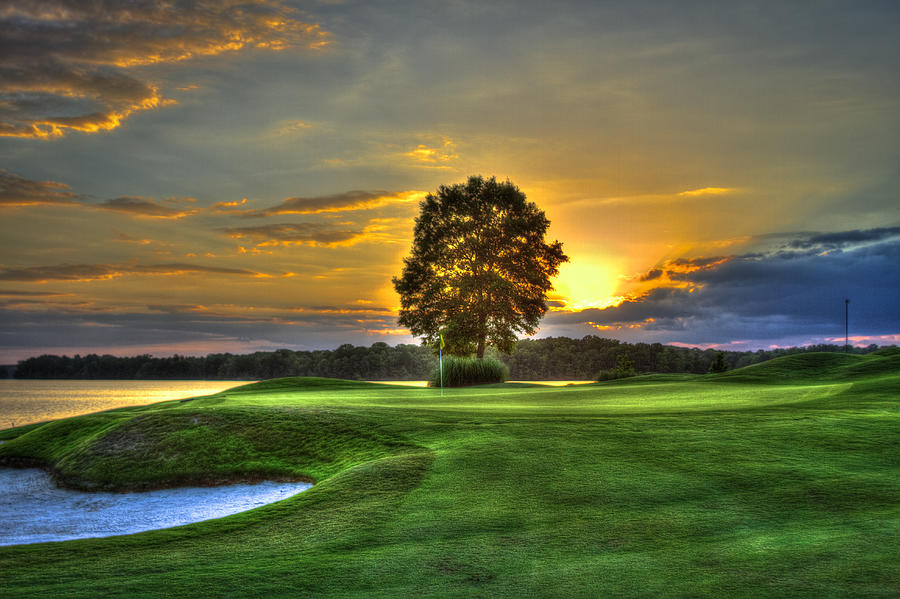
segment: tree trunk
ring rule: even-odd
[[[480,329],[476,355],[478,359],[483,359],[486,345],[487,329],[487,315],[482,312],[480,319]]]

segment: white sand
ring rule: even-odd
[[[230,515],[284,499],[309,488],[311,484],[266,482],[255,484],[239,484],[214,487],[187,487],[135,493],[92,493],[57,488],[47,473],[38,469],[18,469],[0,468],[0,546],[121,535],[177,526]]]

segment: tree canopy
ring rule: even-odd
[[[559,241],[545,242],[544,238],[550,223],[545,214],[512,183],[472,175],[466,183],[440,187],[436,194],[429,194],[420,205],[420,213],[416,220],[411,255],[405,258],[402,275],[392,281],[401,299],[400,323],[428,343],[434,343],[442,333],[449,353],[456,355],[483,355],[488,343],[506,354],[513,349],[518,333],[533,334],[541,318],[547,310],[547,292],[552,289],[551,278],[557,274],[559,265],[568,260]]]

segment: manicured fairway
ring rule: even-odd
[[[226,519],[124,537],[0,548],[0,595],[14,597],[669,597],[895,597],[900,595],[900,355],[886,352],[867,356],[813,354],[776,360],[732,373],[703,377],[651,377],[577,387],[497,386],[444,391],[316,379],[278,379],[195,400],[124,409],[1,432],[0,460],[51,464],[59,478],[74,487],[145,488],[180,483],[273,477],[314,479],[315,487],[290,499]]]

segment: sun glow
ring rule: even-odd
[[[624,297],[616,295],[620,283],[615,268],[596,263],[565,263],[560,268],[560,273],[554,283],[555,293],[550,297],[564,304],[550,309],[554,310],[576,311],[591,308],[605,308],[619,305],[624,301]]]

